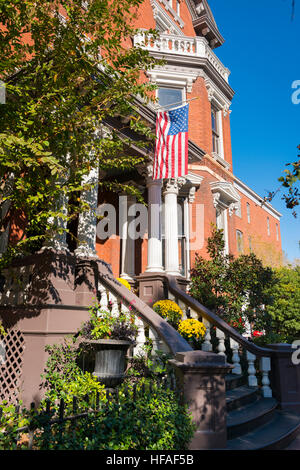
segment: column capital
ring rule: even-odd
[[[180,178],[172,178],[165,181],[164,186],[164,194],[174,194],[178,195],[178,193],[181,188],[186,182],[186,178],[182,177],[178,177]]]

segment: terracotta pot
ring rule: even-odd
[[[97,377],[99,381],[107,387],[114,387],[123,382],[125,374],[124,373],[126,369],[126,358],[127,352],[132,343],[133,342],[121,340],[101,339],[103,340],[85,340],[84,343],[90,346],[95,353],[95,366],[93,374]]]

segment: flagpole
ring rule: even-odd
[[[164,108],[177,105],[178,104],[187,103],[193,101],[197,99],[199,99],[199,97],[195,97],[187,100],[184,100],[179,102],[173,103],[165,106],[157,105],[156,109],[160,108]]]

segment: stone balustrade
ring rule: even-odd
[[[157,52],[169,54],[175,54],[185,56],[207,59],[208,61],[228,84],[230,72],[229,69],[225,67],[210,47],[207,41],[204,37],[191,37],[168,34],[162,34],[158,37],[154,38],[144,32],[141,32],[134,36],[134,46],[142,47],[151,52]]]
[[[272,350],[258,347],[240,335],[218,317],[203,307],[196,301],[176,287],[176,282],[174,277],[168,276],[170,288],[169,293],[169,298],[180,304],[184,312],[184,316],[190,316],[192,310],[194,319],[196,313],[199,320],[203,322],[206,328],[206,333],[202,345],[202,351],[212,352],[225,357],[225,361],[233,366],[230,374],[237,375],[247,374],[248,387],[256,387],[260,384],[262,396],[268,398],[273,396],[270,379]],[[226,325],[225,331],[217,325]]]

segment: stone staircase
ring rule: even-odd
[[[300,414],[280,410],[276,399],[263,397],[258,387],[249,387],[247,384],[247,378],[243,376],[228,375],[226,378],[226,395],[227,419],[227,450],[282,450],[287,448],[294,440],[300,432]]]

